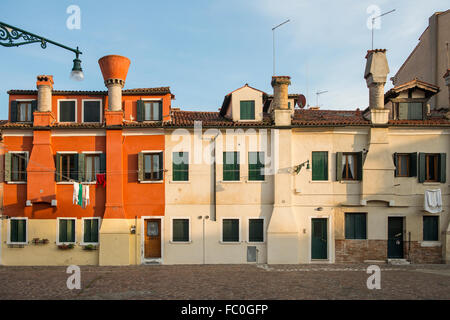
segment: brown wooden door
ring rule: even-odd
[[[145,222],[145,241],[144,258],[161,258],[161,219],[146,219]]]

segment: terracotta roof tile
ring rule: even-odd
[[[146,94],[153,95],[170,94],[170,87],[157,87],[153,88],[146,88],[126,89],[121,91],[123,95],[138,95]],[[90,91],[76,90],[53,90],[52,93],[54,95],[107,95],[109,91],[94,91],[88,90]],[[10,90],[6,93],[16,95],[37,95],[37,90]]]
[[[370,121],[363,118],[362,113],[359,109],[355,110],[328,110],[300,109],[296,109],[292,123],[293,125],[306,126],[330,126],[337,125],[335,126],[350,125],[370,125]]]
[[[264,126],[273,124],[270,115],[265,114],[262,121],[254,122],[256,121],[243,121],[235,122],[230,119],[221,116],[219,112],[210,112],[188,111],[173,111],[171,121],[164,124],[166,126],[170,126],[174,127],[181,126],[193,126],[195,121],[202,121],[202,126],[233,127],[237,126],[241,127]]]

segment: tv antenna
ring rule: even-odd
[[[372,39],[372,49],[373,51],[373,47],[374,31],[374,26],[375,20],[383,16],[393,12],[396,10],[394,9],[392,10],[391,10],[380,15],[372,18],[371,23],[372,29],[371,27]]]
[[[275,29],[289,22],[291,20],[289,19],[272,28],[273,36],[273,76],[275,76]]]
[[[319,99],[319,95],[323,94],[329,91],[327,90],[323,90],[325,91],[320,91],[316,92],[316,106],[319,107],[318,101]]]

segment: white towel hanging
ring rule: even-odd
[[[441,190],[439,189],[434,189],[430,190],[426,190],[424,194],[424,210],[431,213],[437,213],[442,212],[442,201]]]

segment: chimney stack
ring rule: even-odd
[[[364,77],[366,80],[367,86],[369,89],[369,107],[371,111],[371,121],[375,124],[386,124],[389,119],[389,110],[384,109],[384,88],[389,70],[388,63],[386,57],[386,49],[375,49],[373,50],[368,50],[365,58],[367,59]]]
[[[104,80],[105,85],[108,89],[108,111],[122,111],[122,89],[124,86],[130,63],[129,59],[125,57],[117,55],[110,55],[100,58],[98,61]]]
[[[37,80],[36,84],[38,91],[38,111],[41,112],[51,112],[52,96],[52,91],[54,82],[53,80],[53,76],[51,75],[39,75],[38,77],[37,75]]]
[[[271,84],[274,90],[273,99],[273,109],[275,120],[275,124],[278,126],[287,126],[291,125],[291,116],[292,112],[288,107],[288,87],[291,83],[289,76],[273,76],[272,79]]]

